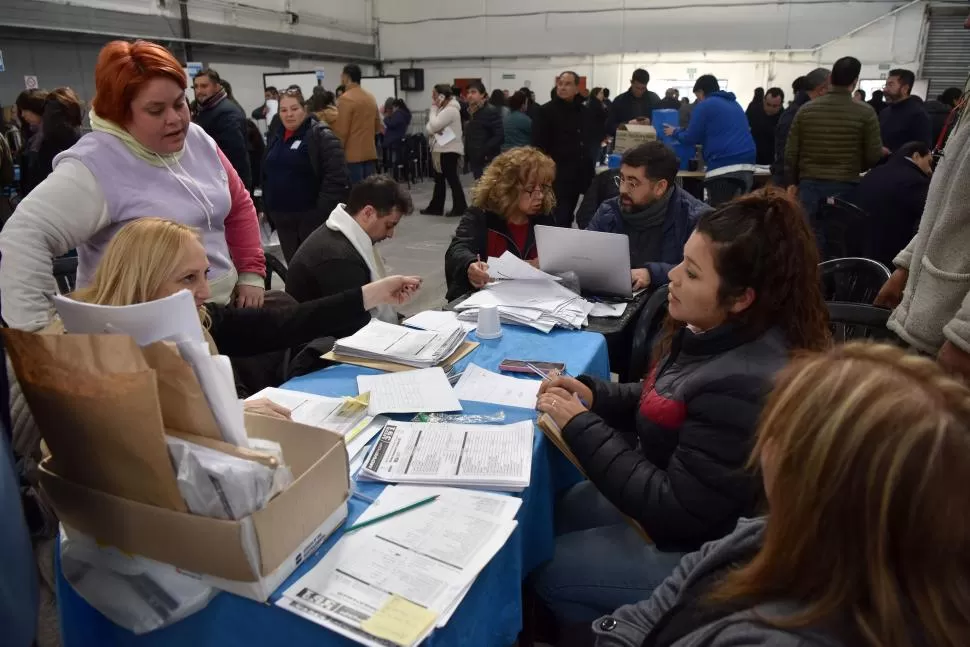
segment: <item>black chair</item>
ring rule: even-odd
[[[866,258],[851,257],[834,259],[822,262],[819,266],[822,284],[823,297],[825,301],[872,304],[884,283],[890,278],[890,270],[880,262]]]
[[[53,274],[59,294],[68,294],[74,291],[76,287],[76,280],[78,264],[78,256],[65,256],[53,259],[52,266]]]
[[[839,302],[827,302],[830,320],[830,327],[835,343],[846,343],[852,341],[868,340],[875,341],[895,341],[897,337],[885,326],[892,311],[866,304]]]
[[[287,274],[287,267],[283,261],[276,256],[270,253],[264,253],[266,264],[266,275],[264,281],[264,288],[267,292],[272,289],[272,276],[274,273],[279,276],[281,280],[285,283]]]
[[[821,202],[816,217],[817,221],[816,226],[822,229],[824,237],[824,249],[820,250],[823,260],[867,256],[866,236],[870,218],[866,212],[851,202],[837,197],[829,197]]]
[[[657,289],[649,298],[639,314],[634,332],[631,356],[626,376],[620,375],[621,381],[634,381],[642,379],[649,367],[652,350],[657,335],[661,330],[667,313],[668,297],[668,288],[666,285]]]

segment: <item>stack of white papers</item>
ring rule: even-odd
[[[437,365],[452,355],[465,340],[467,333],[459,324],[434,331],[425,331],[387,323],[373,318],[368,324],[351,336],[338,340],[333,348],[335,354],[366,359],[388,361],[418,368],[424,368]]]
[[[359,394],[369,393],[369,411],[371,415],[387,413],[428,413],[460,411],[462,407],[443,369],[439,367],[375,375],[364,375],[356,376]]]
[[[474,364],[469,364],[462,373],[460,378],[454,389],[458,398],[464,400],[488,403],[506,406],[534,409],[541,381],[533,378],[519,378],[503,375],[486,370]]]
[[[547,280],[562,281],[559,277],[554,276],[534,267],[530,264],[511,253],[507,251],[500,257],[488,257],[489,277],[496,280]]]
[[[569,329],[577,329],[583,326],[593,308],[592,304],[554,281],[544,279],[503,281],[490,284],[455,307],[461,320],[477,320],[479,308],[484,305],[496,305],[503,322],[528,326],[547,333],[557,326]]]
[[[530,484],[533,442],[533,423],[528,421],[505,425],[485,425],[407,422],[390,421],[386,424],[359,473],[359,479],[411,484],[444,485],[492,490],[521,492]]]
[[[519,498],[445,488],[397,486],[387,488],[355,523],[363,523],[437,495],[437,500],[345,535],[319,563],[284,592],[276,605],[359,643],[373,647],[418,645],[436,628],[446,624],[479,574],[506,542],[517,525],[514,519],[521,504]]]
[[[381,430],[387,419],[381,416],[375,417],[368,413],[368,406],[356,399],[346,398],[333,398],[300,392],[268,387],[248,398],[249,401],[265,398],[290,410],[293,421],[311,426],[325,429],[343,435],[350,462],[363,454],[368,444]]]
[[[403,321],[404,325],[423,330],[432,331],[450,331],[456,325],[461,325],[466,332],[472,332],[477,326],[477,322],[471,322],[459,321],[456,312],[450,311],[443,311],[427,310],[419,313]]]
[[[129,334],[141,347],[161,340],[175,342],[182,358],[192,367],[221,432],[225,442],[242,447],[248,446],[242,407],[236,396],[235,382],[230,361],[226,356],[212,356],[204,337],[197,307],[191,293],[186,289],[163,299],[127,306],[106,306],[84,303],[58,295],[54,297],[54,305],[68,333],[79,334]]]

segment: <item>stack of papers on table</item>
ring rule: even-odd
[[[391,421],[386,424],[364,463],[358,478],[364,480],[433,485],[448,485],[467,488],[520,492],[530,485],[533,443],[533,426],[531,420],[507,425],[492,425],[404,422]]]
[[[373,416],[369,414],[367,404],[353,398],[334,398],[270,387],[251,396],[248,401],[256,400],[264,398],[289,409],[294,422],[329,430],[342,435],[344,439],[350,463],[363,454],[369,442],[380,432],[387,420],[384,416]]]
[[[398,486],[386,488],[356,522],[362,523],[401,509],[432,496],[438,496],[434,502],[382,520],[342,537],[317,565],[285,591],[276,605],[359,643],[373,647],[417,645],[436,629],[445,626],[478,575],[506,542],[517,525],[514,518],[522,502],[514,497],[444,488]]]
[[[358,392],[362,394],[369,393],[369,411],[371,415],[387,413],[430,413],[456,411],[461,411],[462,407],[443,369],[439,367],[426,368],[396,373],[387,373],[379,375],[357,375]]]
[[[579,329],[584,325],[594,305],[551,279],[503,281],[491,284],[455,306],[461,320],[476,321],[479,308],[484,305],[496,305],[503,322],[529,326],[543,332],[549,332],[557,326],[569,329]]]
[[[501,257],[489,257],[487,262],[489,267],[489,275],[492,279],[501,280],[546,280],[561,281],[560,278],[547,273],[535,267],[506,250]]]
[[[450,330],[456,325],[461,325],[466,332],[472,332],[477,326],[477,322],[471,322],[459,321],[456,312],[450,311],[439,311],[427,310],[419,313],[403,321],[404,325],[423,330],[434,331]]]
[[[351,336],[338,340],[333,349],[335,354],[363,359],[388,361],[418,368],[424,368],[437,365],[455,353],[465,340],[467,334],[461,325],[457,324],[434,331],[425,331],[387,323],[373,318],[368,324]]]

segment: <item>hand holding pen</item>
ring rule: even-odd
[[[481,262],[480,255],[476,255],[476,262],[470,264],[467,271],[467,275],[470,283],[475,289],[482,289],[491,279],[489,275],[489,264]]]
[[[537,401],[537,410],[551,415],[561,427],[575,416],[590,409],[593,401],[593,394],[591,389],[577,379],[555,370],[544,373],[530,364],[530,368],[544,378],[539,390]]]

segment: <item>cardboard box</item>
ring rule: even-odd
[[[622,153],[641,144],[658,139],[654,126],[626,124],[621,124],[617,130],[614,139],[614,153]]]
[[[294,482],[264,507],[249,517],[236,521],[214,519],[140,503],[75,484],[55,473],[50,457],[39,468],[40,483],[60,518],[65,524],[99,541],[129,552],[171,564],[219,588],[262,602],[346,519],[350,487],[348,459],[342,435],[293,422],[247,414],[246,425],[249,436],[268,439],[281,443],[284,458],[293,472]]]

